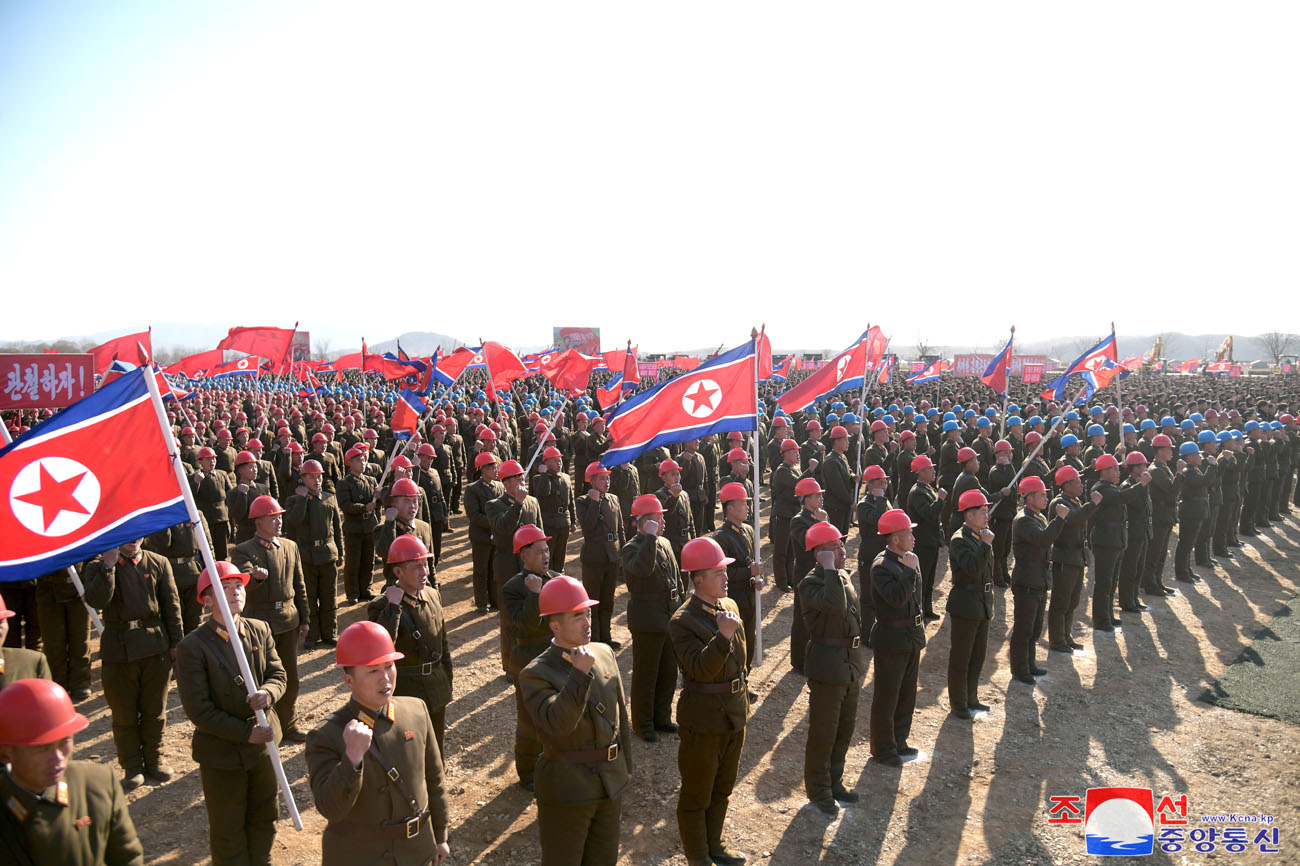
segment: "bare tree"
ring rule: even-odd
[[[316,360],[326,360],[331,347],[332,341],[328,338],[321,337],[316,339],[315,344],[315,350]]]
[[[1266,355],[1272,359],[1274,365],[1280,365],[1282,356],[1291,354],[1298,344],[1300,337],[1293,333],[1273,332],[1258,335],[1257,339],[1265,351]]]
[[[915,345],[916,359],[919,360],[934,353],[938,347],[933,346],[929,341],[929,337],[924,337],[918,334]]]

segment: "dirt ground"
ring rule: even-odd
[[[801,784],[807,701],[804,679],[791,670],[788,658],[791,596],[768,591],[763,597],[765,658],[752,677],[758,694],[727,826],[729,840],[758,864],[860,864],[1073,863],[1093,859],[1085,854],[1082,825],[1048,824],[1049,798],[1107,785],[1151,787],[1157,797],[1187,795],[1188,830],[1204,813],[1271,814],[1280,830],[1280,854],[1197,853],[1190,845],[1178,854],[1155,853],[1151,863],[1247,862],[1300,863],[1300,729],[1287,723],[1216,708],[1198,699],[1300,586],[1294,559],[1300,547],[1300,522],[1293,517],[1250,542],[1203,580],[1167,600],[1144,599],[1153,609],[1141,616],[1125,614],[1121,632],[1093,635],[1085,609],[1074,634],[1088,649],[1071,657],[1038,652],[1050,674],[1035,689],[1010,681],[1006,652],[1010,594],[999,595],[980,697],[992,711],[971,723],[949,717],[945,689],[949,636],[946,621],[929,625],[911,742],[923,752],[900,770],[868,763],[867,733],[873,673],[868,670],[845,779],[863,798],[830,822],[807,805]],[[522,865],[540,863],[532,797],[516,787],[512,759],[515,703],[499,667],[496,620],[473,613],[464,516],[456,516],[438,570],[455,664],[455,698],[448,708],[447,759],[453,862]],[[130,808],[151,863],[207,864],[206,815],[195,765],[189,758],[192,729],[172,691],[164,754],[179,775],[166,786],[144,787],[130,795]],[[675,736],[651,745],[637,740],[635,780],[624,796],[621,864],[684,864],[674,816],[678,783]],[[323,820],[313,807],[300,745],[283,749],[305,830],[296,833],[287,817],[279,824],[274,859],[278,865],[317,863]],[[330,651],[304,653],[299,711],[305,729],[316,725],[345,698]],[[108,714],[101,692],[81,706],[93,723],[79,739],[77,758],[113,761]],[[625,627],[626,597],[620,594],[614,622],[625,686],[631,681],[630,637]],[[570,542],[569,572],[577,575],[578,536]],[[361,616],[360,606],[343,610],[341,628]]]

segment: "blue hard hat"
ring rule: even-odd
[[[1093,405],[1089,410],[1089,415],[1098,415],[1103,414],[1104,411],[1102,407],[1097,405]]]
[[[915,407],[910,404],[906,404],[902,410],[903,414],[915,414]],[[891,407],[891,412],[895,411]]]
[[[1077,411],[1071,410],[1065,414],[1064,418],[1066,422],[1072,421],[1079,420],[1079,415]]]
[[[826,420],[828,425],[833,425],[839,423],[840,419],[838,415],[833,412],[828,414]]]
[[[963,411],[963,407],[959,404],[954,404],[951,408],[954,413]]]
[[[1043,418],[1037,414],[1033,414],[1027,421],[1027,426],[1031,427],[1035,425],[1044,423]]]
[[[1136,430],[1132,424],[1127,422],[1122,425],[1121,430],[1122,434],[1136,433]]]
[[[1193,422],[1200,423],[1204,421],[1204,417],[1201,412],[1191,413],[1190,418]]]
[[[942,417],[942,421],[956,421],[956,416],[954,412],[949,411],[944,413]]]
[[[1253,419],[1246,422],[1244,426],[1244,431],[1248,433],[1258,429],[1260,425],[1258,421]]]
[[[842,401],[837,401],[832,402],[832,409],[836,411],[840,410],[844,408],[846,404]]]
[[[1196,443],[1201,444],[1217,441],[1216,433],[1210,430],[1203,430],[1198,433]]]
[[[1184,442],[1179,447],[1179,457],[1200,453],[1200,449],[1198,444],[1193,442]]]
[[[927,409],[925,414],[927,418],[932,418],[939,414],[938,409],[934,407],[929,407],[931,408]]]
[[[1007,408],[1008,414],[1018,414],[1021,407],[1014,403],[1010,403]]]
[[[1270,423],[1270,428],[1274,430],[1282,429],[1283,427],[1282,422],[1275,420]]]
[[[1101,435],[1102,436],[1106,435],[1105,428],[1099,424],[1090,424],[1086,432],[1089,437]]]
[[[959,430],[960,424],[954,419],[943,421],[943,433]]]
[[[1139,427],[1142,432],[1150,429],[1156,429],[1156,422],[1151,418],[1141,420]]]
[[[1012,416],[1007,419],[1006,425],[1008,428],[1022,426],[1022,419],[1016,416]]]
[[[851,412],[847,412],[842,416],[841,420],[843,424],[856,423],[860,423],[860,420],[856,414]]]
[[[1160,421],[1160,427],[1172,427],[1177,426],[1177,423],[1172,416],[1163,416]]]
[[[877,407],[872,410],[872,418],[879,418],[884,414],[885,410],[881,407]]]
[[[1235,431],[1225,430],[1219,432],[1216,436],[1217,441],[1222,442],[1233,440]]]
[[[1179,424],[1180,429],[1187,430],[1194,429],[1196,423],[1189,418],[1182,420]]]
[[[892,403],[888,405],[887,411],[891,413],[900,411],[898,404]]]
[[[995,407],[990,406],[986,408],[984,414],[988,417],[992,418],[997,416],[997,411]]]
[[[1241,440],[1245,437],[1241,430],[1233,429],[1231,432],[1234,440]]]
[[[976,424],[977,429],[991,428],[991,422],[989,418],[984,416],[982,416],[977,419]]]
[[[1067,448],[1078,444],[1079,440],[1077,436],[1073,434],[1066,434],[1061,437],[1060,442],[1062,448]]]
[[[887,425],[893,425],[896,423],[896,419],[892,415],[886,414],[880,420]]]
[[[963,413],[962,417],[964,421],[965,420],[976,416],[977,413],[972,409],[966,409]]]

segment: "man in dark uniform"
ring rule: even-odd
[[[85,595],[87,602],[103,612],[105,630],[100,642],[104,695],[112,713],[112,730],[118,759],[124,771],[124,788],[135,789],[144,783],[146,773],[153,782],[169,781],[173,772],[162,763],[161,749],[167,696],[176,648],[183,636],[177,593],[169,561],[159,554],[141,550],[141,539],[112,548],[86,566]]]
[[[1058,502],[1054,518],[1049,521],[1042,513],[1048,502],[1046,487],[1038,476],[1030,476],[1019,480],[1019,493],[1024,496],[1024,510],[1013,522],[1015,564],[1011,579],[1011,586],[1014,600],[1013,625],[1009,641],[1009,655],[1012,677],[1021,683],[1034,684],[1035,646],[1042,633],[1047,593],[1051,586],[1050,557],[1052,544],[1065,525],[1065,518],[1071,513],[1066,505]],[[1067,645],[1061,650],[1069,653],[1073,649]]]
[[[1167,596],[1175,594],[1174,590],[1164,585],[1162,581],[1172,527],[1177,521],[1177,497],[1180,482],[1168,464],[1172,456],[1172,442],[1164,433],[1153,436],[1150,473],[1152,477],[1149,489],[1152,513],[1152,536],[1149,546],[1143,580],[1144,593]]]
[[[750,462],[748,452],[739,447],[733,447],[727,454],[727,461],[731,470],[719,480],[720,488],[732,483],[736,483],[743,486],[751,499],[754,495],[754,483],[750,476]]]
[[[550,555],[549,538],[536,526],[527,523],[514,534],[513,547],[521,563],[521,571],[508,580],[502,591],[503,611],[512,620],[514,641],[506,671],[515,681],[516,717],[515,748],[515,764],[520,786],[530,792],[534,790],[534,773],[541,746],[522,698],[517,679],[523,668],[549,646],[551,632],[545,620],[540,614],[538,603],[540,592],[547,582],[560,575],[549,567]]]
[[[808,640],[807,627],[802,615],[802,601],[797,589],[799,581],[811,571],[815,564],[813,552],[806,547],[806,534],[814,524],[827,520],[827,514],[822,507],[823,493],[815,478],[807,477],[798,481],[795,487],[795,493],[800,503],[800,511],[790,521],[790,546],[794,555],[790,576],[791,583],[795,590],[793,597],[790,645],[790,654],[792,669],[803,674]]]
[[[198,457],[199,468],[189,478],[196,503],[208,523],[214,555],[218,559],[225,559],[231,533],[227,505],[227,494],[237,485],[233,474],[216,468],[216,451],[206,446],[199,450]]]
[[[1090,543],[1095,565],[1095,578],[1092,614],[1094,629],[1103,624],[1118,625],[1119,621],[1114,612],[1114,601],[1125,550],[1129,542],[1127,523],[1129,506],[1146,493],[1142,486],[1119,487],[1120,471],[1117,459],[1113,455],[1102,453],[1093,468],[1099,479],[1091,490],[1102,495],[1092,519]],[[1144,475],[1141,485],[1150,484],[1150,475]]]
[[[586,495],[578,500],[577,508],[583,539],[580,556],[582,582],[589,597],[593,597],[599,604],[600,609],[593,618],[593,640],[609,644],[614,649],[621,648],[621,643],[612,640],[610,629],[615,588],[617,584],[619,553],[626,539],[623,511],[619,498],[610,492],[611,472],[594,461],[586,467],[585,474],[589,488]]]
[[[542,528],[550,540],[550,562],[554,563],[557,571],[563,571],[571,527],[577,523],[576,506],[573,483],[569,475],[562,470],[563,455],[559,449],[549,445],[542,454],[541,467],[531,480],[531,490],[541,509],[543,523]]]
[[[1220,475],[1219,459],[1216,455],[1219,449],[1217,439],[1213,431],[1207,429],[1199,432],[1196,440],[1203,455],[1201,469],[1205,476],[1208,505],[1208,512],[1199,529],[1194,543],[1194,561],[1197,565],[1211,568],[1218,563],[1210,557],[1211,538],[1223,503],[1222,479]],[[1285,453],[1279,447],[1278,454]]]
[[[343,528],[345,543],[344,589],[348,604],[374,599],[371,587],[374,565],[374,530],[379,524],[376,496],[377,484],[365,472],[367,458],[363,450],[355,446],[346,455],[348,474],[337,483],[336,502],[343,516]],[[329,490],[324,484],[322,489]]]
[[[261,439],[253,438],[249,440],[247,450],[253,454],[258,468],[257,473],[257,479],[268,487],[269,494],[276,498],[280,496],[278,477],[272,462],[263,457],[265,446]]]
[[[1008,558],[1012,548],[1012,526],[1016,516],[1017,494],[1008,488],[1017,470],[1012,464],[1013,446],[1009,440],[1001,439],[991,446],[992,462],[985,479],[993,501],[990,516],[990,527],[995,536],[993,544],[994,562],[994,586],[1006,587],[1009,581]]]
[[[272,497],[264,496],[254,501],[249,510],[255,521],[255,537],[231,549],[231,562],[242,570],[248,570],[252,577],[247,594],[244,618],[264,620],[269,625],[275,638],[276,649],[287,676],[287,688],[274,706],[283,728],[283,738],[291,742],[304,743],[307,736],[297,728],[295,709],[299,690],[298,647],[300,640],[307,634],[309,626],[305,619],[308,608],[300,549],[291,539],[281,537],[284,511]]]
[[[1147,469],[1147,458],[1139,450],[1132,450],[1125,456],[1127,475],[1122,485],[1123,490],[1137,489],[1136,495],[1126,503],[1127,542],[1120,568],[1118,586],[1118,596],[1121,610],[1136,613],[1149,609],[1140,600],[1138,594],[1145,567],[1146,556],[1152,533],[1152,513],[1149,487],[1151,476]]]
[[[794,560],[794,552],[790,545],[790,521],[800,512],[800,502],[794,491],[800,478],[798,470],[799,450],[797,442],[792,438],[780,439],[779,452],[779,462],[775,463],[771,473],[770,484],[771,503],[768,532],[772,547],[774,581],[780,592],[793,592],[796,588],[797,579],[791,576]]]
[[[404,656],[396,650],[387,632],[377,623],[364,621],[351,624],[340,636],[336,656],[352,698],[309,735],[305,756],[315,807],[328,822],[321,840],[323,866],[352,866],[383,861],[402,866],[438,866],[451,855],[447,840],[448,806],[443,780],[443,762],[426,704],[418,698],[395,696],[396,664]]]
[[[239,544],[251,538],[254,530],[252,522],[248,516],[248,508],[255,499],[262,495],[269,495],[269,487],[257,479],[258,468],[256,459],[250,451],[241,451],[235,459],[234,469],[236,484],[227,494],[227,509],[232,527],[233,544]]]
[[[1179,447],[1179,502],[1178,515],[1179,519],[1178,540],[1175,550],[1175,578],[1181,582],[1190,583],[1200,579],[1192,570],[1191,558],[1198,532],[1209,511],[1209,481],[1202,467],[1203,456],[1196,442],[1184,442]],[[1214,456],[1206,458],[1207,468],[1214,468]]]
[[[1212,535],[1212,550],[1215,556],[1227,559],[1233,556],[1229,548],[1235,540],[1235,531],[1239,523],[1241,472],[1242,463],[1236,449],[1237,441],[1231,431],[1223,430],[1216,435],[1220,451],[1218,466],[1222,502]]]
[[[408,478],[399,479],[392,487],[388,496],[389,506],[385,511],[385,521],[374,530],[374,544],[376,555],[383,563],[384,583],[385,589],[396,581],[395,569],[387,557],[388,551],[395,540],[406,535],[412,535],[419,539],[427,548],[432,549],[432,529],[429,523],[416,517],[420,492],[417,485]]]
[[[944,537],[940,523],[948,491],[934,485],[936,470],[930,458],[925,455],[919,455],[912,460],[912,471],[916,473],[916,482],[909,491],[906,512],[915,523],[916,532],[913,536],[913,546],[917,554],[922,582],[922,608],[924,621],[936,621],[940,618],[934,610],[933,601],[939,549],[944,546]],[[863,594],[868,592],[864,583]]]
[[[324,493],[322,468],[316,460],[304,462],[301,474],[302,484],[286,503],[285,526],[287,536],[296,543],[301,553],[309,624],[305,645],[310,649],[318,641],[330,646],[336,646],[337,620],[337,571],[343,563],[344,540],[341,515],[334,497]]]
[[[519,560],[513,550],[513,537],[520,527],[527,524],[542,526],[545,520],[538,500],[527,493],[523,468],[519,462],[512,459],[501,464],[498,474],[503,490],[501,495],[487,503],[487,512],[493,535],[493,597],[497,604],[501,605],[501,592],[506,582],[519,571]],[[503,609],[500,614],[500,650],[502,671],[508,671],[508,658],[513,644],[512,623]]]
[[[524,668],[519,677],[520,692],[544,751],[535,769],[535,790],[538,806],[538,826],[543,865],[616,863],[618,857],[622,795],[630,779],[632,767],[628,713],[616,658],[611,648],[591,640],[591,607],[599,603],[589,599],[578,580],[562,575],[547,582],[538,595],[539,613],[546,618],[552,637],[550,645]]]
[[[757,625],[755,593],[763,588],[761,563],[754,558],[754,535],[752,525],[748,523],[750,497],[743,486],[736,482],[729,482],[720,489],[719,496],[723,511],[724,523],[712,536],[732,562],[727,567],[729,597],[735,601],[744,622],[747,651],[747,668],[752,663]],[[751,701],[757,696],[751,695]]]
[[[479,474],[477,479],[464,490],[464,506],[469,526],[468,532],[471,549],[474,600],[477,610],[481,614],[497,608],[499,600],[492,586],[492,573],[494,548],[491,519],[488,514],[488,503],[501,496],[505,489],[497,479],[497,458],[491,451],[482,451],[474,459],[475,472]]]
[[[684,443],[683,451],[679,453],[675,459],[681,469],[680,483],[685,491],[691,507],[692,523],[697,534],[713,530],[713,505],[707,489],[708,468],[704,455],[700,452],[701,444],[700,439],[692,439]],[[706,516],[708,523],[706,527]]]
[[[386,561],[394,572],[395,582],[386,588],[383,595],[367,605],[366,617],[386,630],[404,657],[396,666],[397,680],[394,694],[419,698],[426,704],[440,752],[444,754],[445,712],[452,695],[452,665],[440,592],[436,583],[430,584],[432,554],[421,540],[413,535],[401,535],[386,550]]]
[[[860,797],[843,786],[845,759],[856,724],[858,698],[867,662],[861,636],[863,625],[859,613],[859,600],[845,566],[844,540],[838,529],[828,522],[818,522],[806,532],[805,545],[816,555],[817,565],[800,582],[798,591],[802,599],[802,613],[810,637],[805,666],[809,689],[809,725],[804,764],[805,791],[810,801],[825,814],[836,815],[839,809],[837,802],[856,802]],[[869,469],[882,470],[879,464],[872,464]]]
[[[729,798],[737,778],[749,711],[746,683],[747,653],[740,612],[728,594],[728,566],[732,563],[712,537],[692,539],[683,549],[681,566],[689,573],[693,594],[671,617],[668,629],[684,684],[676,707],[680,738],[678,760],[681,782],[677,811],[677,821],[688,866],[741,866],[747,858],[729,848],[723,837]]]
[[[210,611],[210,618],[177,645],[177,685],[182,704],[195,729],[190,752],[199,769],[209,826],[210,850],[213,864],[270,864],[278,809],[278,781],[265,744],[280,737],[279,718],[269,709],[282,695],[288,682],[276,651],[274,636],[266,622],[241,618],[249,576],[224,560],[215,563],[219,577],[215,587],[207,568],[202,571],[195,590]],[[256,689],[250,696],[230,640],[241,640]],[[235,625],[225,622],[214,592],[224,592]],[[259,726],[254,715],[258,708],[266,712],[267,725]]]
[[[620,503],[621,515],[624,525],[631,525],[630,509],[631,503],[637,495],[641,495],[641,486],[640,473],[633,461],[629,461],[613,466],[610,470],[609,492],[615,496]],[[594,465],[599,465],[598,461],[593,461]]]
[[[882,515],[895,507],[887,498],[889,481],[885,469],[881,464],[872,463],[863,470],[863,498],[857,503],[856,515],[860,541],[858,553],[858,575],[860,598],[865,596],[860,617],[863,628],[861,634],[864,641],[868,641],[874,621],[874,610],[871,606],[869,570],[876,557],[886,546],[885,539],[877,532],[877,522]]]
[[[144,540],[144,548],[160,554],[167,558],[171,564],[179,598],[184,633],[188,634],[199,625],[203,607],[196,594],[197,583],[202,567],[201,553],[194,540],[194,534],[190,523],[185,522],[153,534]],[[212,539],[205,516],[200,510],[199,516],[203,531],[211,547]],[[79,597],[76,606],[81,607]],[[89,659],[87,655],[87,677]]]
[[[327,493],[335,494],[338,486],[348,471],[338,461],[334,453],[328,447],[328,441],[322,432],[313,435],[310,445],[311,449],[308,459],[313,459],[320,463],[323,469],[323,488]],[[360,453],[364,455],[364,449],[359,446],[352,446],[344,456],[344,464],[350,464],[352,459],[350,455],[354,453]]]
[[[828,514],[828,520],[843,533],[847,534],[855,501],[856,483],[845,454],[849,444],[848,432],[844,427],[838,425],[830,430],[831,448],[820,468],[820,479],[825,492],[824,506]]]
[[[953,533],[948,546],[952,583],[946,606],[949,615],[951,642],[947,682],[951,714],[967,719],[972,708],[987,711],[988,707],[978,701],[977,692],[986,653],[988,632],[993,610],[992,580],[993,576],[992,532],[988,527],[988,499],[977,488],[961,493],[954,514],[962,518],[962,525]]]
[[[661,521],[661,536],[670,543],[675,556],[679,559],[681,550],[687,542],[696,536],[696,530],[693,519],[693,513],[688,495],[681,483],[681,468],[677,462],[671,459],[666,459],[659,464],[658,472],[663,484],[654,494],[658,499],[663,510]],[[633,510],[633,520],[637,516]]]
[[[627,620],[632,636],[633,663],[631,693],[631,716],[634,730],[644,741],[657,741],[659,732],[675,732],[678,727],[671,722],[672,700],[677,681],[677,669],[668,635],[668,624],[684,593],[678,566],[678,555],[663,534],[665,530],[665,508],[659,495],[639,496],[633,503],[632,510],[636,533],[621,549],[620,558],[629,596]]]
[[[1092,494],[1090,503],[1080,500],[1083,491],[1080,475],[1073,466],[1063,466],[1056,470],[1054,481],[1060,492],[1053,500],[1050,509],[1056,513],[1058,504],[1064,504],[1071,512],[1065,519],[1065,525],[1052,546],[1053,582],[1048,612],[1049,643],[1053,649],[1068,647],[1075,650],[1084,648],[1072,638],[1075,611],[1080,600],[1086,567],[1085,540],[1089,521],[1101,497],[1098,493]],[[1094,627],[1103,631],[1113,631],[1113,626],[1108,622],[1102,624],[1094,623]]]
[[[871,641],[875,666],[870,721],[870,750],[873,757],[886,765],[901,766],[904,758],[917,755],[919,751],[907,744],[915,705],[920,653],[926,642],[921,607],[920,562],[913,550],[913,525],[903,510],[896,509],[883,515],[878,523],[879,533],[888,536],[888,545],[871,566],[871,588],[877,618]]]
[[[41,679],[22,679],[0,691],[0,763],[8,768],[0,774],[0,851],[9,851],[10,863],[49,866],[143,866],[144,855],[128,810],[125,795],[108,767],[93,761],[72,761],[74,735],[87,727],[89,719],[75,711],[67,694],[57,683]]]
[[[988,498],[988,491],[984,489],[979,477],[980,469],[980,463],[977,452],[973,448],[964,447],[959,450],[958,461],[960,471],[953,484],[950,496],[957,500],[967,491],[976,490]],[[955,507],[951,511],[945,532],[949,537],[958,530],[964,521]]]
[[[39,678],[49,680],[53,679],[50,666],[45,655],[40,651],[17,647],[3,646],[9,627],[9,621],[16,614],[6,606],[4,599],[0,596],[0,691],[6,684],[23,679]]]

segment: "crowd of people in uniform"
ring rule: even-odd
[[[860,697],[870,701],[870,760],[897,767],[919,752],[911,736],[920,660],[940,597],[948,620],[947,710],[961,720],[987,713],[988,653],[1006,651],[1014,683],[1033,688],[1048,666],[1107,636],[1175,590],[1165,583],[1174,534],[1173,580],[1185,588],[1299,505],[1300,403],[1283,377],[1233,382],[1142,373],[1126,380],[1125,403],[1072,406],[1037,400],[1024,406],[969,395],[971,379],[833,397],[787,416],[766,393],[754,431],[723,433],[652,450],[620,466],[600,465],[610,440],[591,396],[564,399],[538,379],[520,381],[500,406],[469,384],[440,391],[413,437],[399,442],[389,424],[392,392],[361,384],[310,397],[209,383],[169,412],[201,518],[117,547],[78,567],[85,600],[65,572],[0,588],[0,757],[0,848],[18,864],[143,863],[123,791],[173,778],[161,752],[166,702],[173,678],[192,731],[214,863],[269,863],[279,810],[277,779],[265,743],[304,743],[312,797],[327,824],[321,844],[324,863],[442,863],[453,847],[442,758],[456,666],[437,577],[443,537],[464,514],[476,614],[499,619],[502,686],[516,696],[516,783],[535,797],[543,864],[612,864],[618,859],[622,796],[635,776],[633,741],[677,737],[681,783],[675,817],[688,863],[736,866],[747,859],[726,840],[726,818],[755,695],[749,683],[760,625],[756,595],[792,593],[789,660],[810,687],[803,781],[811,806],[831,816],[860,797],[843,779]],[[103,764],[71,760],[74,736],[88,721],[74,706],[93,694],[88,607],[103,616],[98,661],[121,778]],[[297,713],[299,652],[330,648],[351,697],[316,728],[305,730]],[[625,594],[632,674],[625,693],[610,624],[618,595]],[[988,646],[995,595],[1011,590],[1007,647]],[[756,553],[753,513],[762,495],[769,566]],[[364,606],[364,618],[339,632],[339,603]],[[241,643],[254,682],[245,683],[231,641]],[[198,533],[213,550],[215,573],[204,565]],[[576,564],[567,560],[571,535],[582,537]],[[870,695],[862,695],[869,660],[875,660]],[[857,529],[856,569],[845,545]],[[1094,571],[1091,600],[1083,596],[1089,563]],[[39,418],[11,418],[15,433]]]

